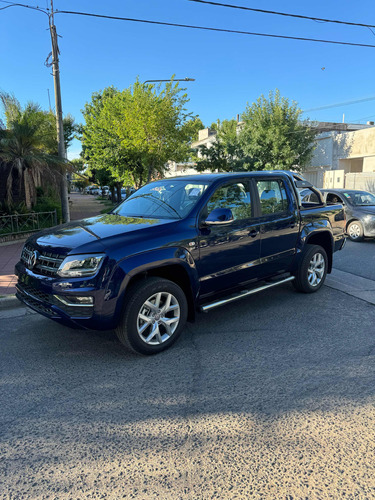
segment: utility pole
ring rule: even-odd
[[[66,159],[66,154],[65,150],[63,124],[63,119],[61,95],[59,64],[59,53],[56,28],[54,24],[54,13],[53,0],[51,0],[51,10],[49,16],[49,24],[52,46],[52,70],[54,81],[55,102],[56,114],[57,141],[58,145],[58,155],[60,159]],[[69,222],[70,220],[68,193],[68,186],[67,182],[66,169],[64,165],[61,166],[61,176],[60,189],[62,213],[63,222]]]

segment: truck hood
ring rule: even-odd
[[[173,219],[151,219],[127,217],[114,214],[105,214],[73,222],[45,230],[32,237],[29,241],[33,242],[42,247],[63,247],[66,249],[72,249],[90,243],[94,243],[109,237],[136,231],[151,227],[162,225],[176,221]]]

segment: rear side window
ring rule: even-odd
[[[327,196],[326,203],[328,204],[332,204],[343,203],[343,201],[339,196],[334,193],[329,193]]]
[[[260,200],[261,211],[262,215],[272,214],[280,212],[284,212],[288,210],[289,203],[284,183],[282,180],[261,180],[256,182]]]

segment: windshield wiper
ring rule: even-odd
[[[137,197],[134,198],[143,197],[151,197],[155,202],[159,202],[160,204],[165,205],[176,214],[179,219],[183,218],[180,215],[173,207],[163,200],[160,199],[153,196],[152,194],[146,193],[147,194],[135,196]],[[150,215],[154,215],[153,214],[155,211],[150,214]]]

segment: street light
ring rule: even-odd
[[[148,83],[165,82],[169,82],[172,80],[170,79],[159,79],[155,80],[147,80],[143,83]],[[195,79],[194,78],[190,78],[186,77],[187,78],[179,79],[173,79],[174,82],[186,82],[195,81]]]

